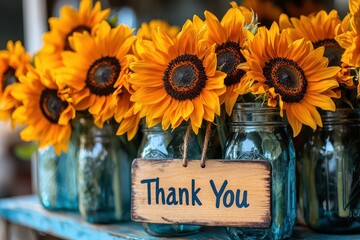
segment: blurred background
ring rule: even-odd
[[[0,49],[5,49],[8,40],[20,40],[25,46],[28,52],[34,54],[39,50],[42,44],[41,37],[44,32],[48,30],[47,18],[51,16],[59,16],[59,9],[65,4],[69,4],[77,8],[80,0],[0,0]],[[186,19],[192,18],[193,14],[198,14],[202,19],[204,10],[208,10],[212,12],[220,18],[230,6],[229,1],[221,0],[204,1],[192,0],[103,0],[102,3],[103,8],[108,7],[112,9],[112,15],[118,15],[118,23],[122,22],[130,25],[131,27],[138,28],[142,22],[154,19],[163,19],[168,21],[172,25],[182,25]],[[0,123],[0,198],[21,195],[30,194],[34,192],[31,182],[31,154],[24,154],[18,149],[24,149],[24,143],[20,140],[18,130],[14,130],[6,123]],[[339,13],[340,17],[344,17],[348,11],[347,0],[243,0],[236,3],[252,8],[258,13],[261,24],[265,25],[269,25],[272,21],[277,20],[281,12],[286,13],[291,16],[297,17],[315,12],[321,9],[328,11],[332,9],[337,9]]]

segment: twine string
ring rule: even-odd
[[[212,123],[210,122],[208,122],[206,128],[206,130],[204,142],[202,152],[200,164],[202,168],[205,168],[205,164],[207,151],[209,143],[210,136],[211,132]]]
[[[186,133],[184,137],[183,152],[183,159],[182,161],[183,167],[187,167],[187,152],[189,140],[191,129],[191,124],[189,124],[187,128],[187,129]]]

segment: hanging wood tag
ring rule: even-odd
[[[160,160],[156,159],[135,159],[132,168],[132,221],[171,224],[190,224],[212,226],[223,226],[267,228],[271,225],[271,167],[267,161],[257,161],[207,160],[205,169],[200,166],[200,160],[189,160],[187,167],[183,167],[181,159]]]

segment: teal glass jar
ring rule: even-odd
[[[105,123],[102,129],[95,126],[92,118],[80,118],[80,141],[78,157],[78,180],[79,202],[79,208],[81,216],[87,221],[91,223],[108,223],[118,221],[126,221],[130,220],[130,199],[131,163],[132,159],[129,159],[129,155],[124,151],[124,148],[116,135],[116,125]]]
[[[146,124],[142,124],[142,129],[143,135],[139,150],[138,157],[146,159],[181,159],[183,156],[182,151],[182,147],[184,143],[184,137],[188,126],[181,126],[173,130],[169,130],[163,131],[160,125],[157,125],[151,128],[147,128]],[[200,231],[201,227],[196,225],[172,224],[143,223],[143,228],[149,235],[160,237],[172,237],[192,234]],[[201,149],[193,133],[191,133],[188,144],[187,159],[200,159],[201,155]]]
[[[226,230],[228,236],[232,239],[282,239],[290,237],[296,220],[296,200],[295,177],[295,154],[293,142],[286,121],[280,117],[278,108],[262,107],[257,103],[236,103],[233,110],[230,120],[229,133],[224,151],[224,159],[245,160],[267,160],[271,165],[271,195],[271,224],[269,228],[249,228],[227,227]]]
[[[60,157],[55,154],[54,148],[50,146],[38,149],[36,155],[37,194],[43,207],[49,210],[55,210],[78,211],[78,201],[77,178],[77,162],[76,160],[77,148],[74,140],[77,136],[72,136],[67,153],[61,153]]]
[[[334,112],[325,112],[321,115],[323,123],[323,127],[313,131],[309,128],[304,132],[303,139],[303,144],[299,150],[299,168],[300,177],[299,181],[300,189],[300,207],[305,221],[312,229],[320,232],[333,233],[360,233],[360,227],[360,132],[360,109],[338,109]]]

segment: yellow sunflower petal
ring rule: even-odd
[[[205,11],[204,13],[208,27],[208,31],[212,32],[211,33],[212,41],[218,43],[222,43],[226,42],[227,38],[226,40],[227,35],[224,29],[221,25],[219,21],[215,15],[208,11]]]
[[[300,132],[302,127],[302,123],[296,118],[293,116],[295,115],[291,113],[293,112],[289,112],[289,114],[287,114],[287,118],[291,126],[293,131],[293,135],[294,137],[298,135]]]
[[[328,110],[335,111],[335,105],[333,101],[328,97],[323,95],[317,94],[308,94],[304,96],[304,100],[313,105],[321,108],[324,110]]]
[[[200,128],[202,123],[202,121],[204,114],[204,107],[200,99],[195,99],[193,102],[195,110],[190,116],[191,121],[191,125],[195,126],[196,128]]]
[[[302,123],[306,125],[311,127],[312,129],[316,129],[316,122],[312,117],[310,113],[307,108],[300,103],[296,104],[294,104],[288,105],[287,110],[287,111],[291,111],[294,116]]]

